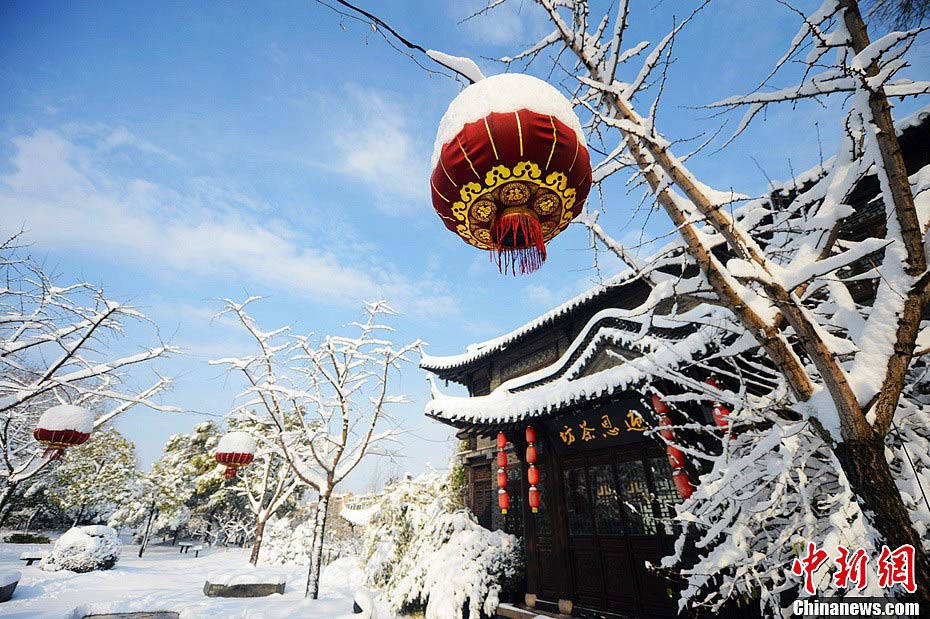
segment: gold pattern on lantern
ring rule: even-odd
[[[518,182],[513,182],[502,186],[499,194],[499,198],[502,203],[507,206],[517,206],[525,204],[529,198],[530,194],[529,188],[526,184]]]
[[[471,215],[474,220],[481,222],[490,222],[495,214],[497,209],[496,205],[489,200],[479,200],[472,206]]]
[[[559,200],[555,194],[546,192],[546,193],[539,192],[535,200],[533,206],[534,210],[541,215],[547,215],[559,207]]]

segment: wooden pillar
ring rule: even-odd
[[[573,591],[569,549],[568,548],[568,532],[565,508],[566,504],[563,489],[561,464],[560,459],[552,447],[552,438],[539,432],[539,440],[546,440],[545,449],[545,462],[540,463],[546,466],[546,480],[550,501],[548,507],[552,524],[552,534],[553,556],[557,571],[560,613],[566,607],[570,609],[573,598]]]
[[[535,606],[536,596],[538,592],[539,578],[539,562],[536,543],[535,522],[535,517],[529,505],[527,495],[528,484],[522,483],[523,495],[521,499],[524,545],[524,563],[526,570],[526,578],[523,595],[524,603],[531,608]],[[515,431],[512,440],[521,468],[522,481],[525,482],[527,478],[528,463],[526,461],[526,449],[525,428],[522,427]]]

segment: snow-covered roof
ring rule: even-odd
[[[93,413],[83,407],[67,404],[61,404],[48,409],[40,416],[37,427],[52,431],[72,430],[85,434],[89,434],[93,431],[94,417]]]
[[[507,113],[527,109],[539,113],[553,116],[575,132],[581,145],[586,145],[584,132],[571,104],[556,88],[544,81],[530,75],[505,73],[485,78],[465,88],[450,104],[440,123],[431,160],[431,168],[435,168],[443,146],[452,140],[467,124],[478,121],[492,113]]]
[[[453,369],[468,365],[491,354],[505,349],[513,342],[545,326],[590,301],[628,282],[635,275],[630,269],[613,277],[556,307],[548,312],[504,335],[482,342],[468,345],[464,353],[446,356],[434,356],[424,353],[421,358],[420,368],[430,371],[441,371]]]
[[[635,388],[667,367],[676,365],[699,349],[712,347],[711,330],[693,330],[684,326],[697,317],[668,320],[658,316],[646,318],[621,308],[607,308],[595,314],[558,361],[546,367],[504,382],[487,395],[462,397],[442,394],[434,385],[431,401],[426,404],[426,415],[458,425],[504,425],[526,419],[551,415],[572,404],[621,393]],[[632,356],[618,365],[586,375],[585,369],[605,343],[630,351],[650,349],[650,355]]]
[[[352,509],[344,505],[340,512],[340,516],[352,525],[361,526],[366,526],[374,515],[380,510],[380,504],[376,504],[364,509]]]

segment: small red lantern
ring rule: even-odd
[[[497,455],[498,468],[506,468],[508,463],[507,455],[505,451],[499,451]]]
[[[498,464],[497,481],[499,490],[498,495],[499,506],[502,514],[506,514],[509,506],[509,496],[506,489],[507,483],[507,476],[506,472],[507,462],[507,456],[506,451],[507,439],[505,433],[499,432],[497,436],[497,444],[498,450],[497,458]]]
[[[539,473],[538,468],[534,466],[530,466],[527,473],[528,477],[528,481],[531,486],[536,486],[539,482]]]
[[[590,161],[581,125],[569,101],[551,85],[532,76],[517,74],[501,74],[481,80],[462,91],[450,105],[440,124],[432,160],[431,188],[433,205],[446,227],[472,246],[491,251],[501,272],[530,273],[539,268],[546,259],[546,243],[564,230],[580,212],[591,187],[592,177]]]
[[[526,447],[526,461],[530,464],[534,464],[537,460],[537,451],[535,445],[531,444]]]
[[[725,433],[729,430],[730,422],[730,411],[724,404],[719,401],[713,401],[712,416],[717,427]],[[715,388],[719,389],[719,383],[712,377],[705,380],[705,383]],[[732,440],[736,437],[731,434],[730,440]]]
[[[50,462],[60,459],[66,448],[75,446],[85,443],[89,438],[93,430],[94,418],[93,413],[84,408],[68,404],[53,406],[40,416],[33,434],[36,440],[47,445],[42,457],[48,457]]]
[[[693,494],[694,488],[684,469],[673,470],[673,479],[675,486],[682,498],[687,499]]]
[[[525,429],[525,438],[528,443],[535,443],[537,439],[536,429],[532,426],[527,426]]]
[[[689,498],[693,493],[694,489],[685,469],[686,460],[683,452],[673,444],[674,438],[674,432],[671,421],[668,416],[669,408],[660,396],[656,394],[652,396],[652,406],[658,418],[660,436],[667,442],[666,446],[667,456],[672,469],[673,481],[680,495],[685,499]]]
[[[538,489],[535,485],[531,485],[529,489],[528,494],[528,502],[531,508],[533,513],[537,513],[540,506],[540,494]]]
[[[224,473],[224,478],[236,478],[238,468],[250,464],[254,459],[256,444],[254,438],[246,432],[237,431],[227,433],[219,441],[215,458],[218,463],[227,467]]]
[[[509,507],[509,495],[505,489],[500,489],[498,493],[498,500],[500,509],[502,514],[506,515]]]

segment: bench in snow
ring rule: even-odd
[[[195,553],[195,558],[199,557],[199,552],[203,550],[203,546],[204,545],[198,544],[191,547],[191,548]]]
[[[39,561],[45,558],[46,554],[47,553],[35,551],[25,551],[20,556],[20,560],[26,561],[26,567],[31,566],[34,562]]]
[[[179,554],[182,553],[188,553],[189,550],[195,545],[194,542],[180,542],[179,545],[180,549]]]

